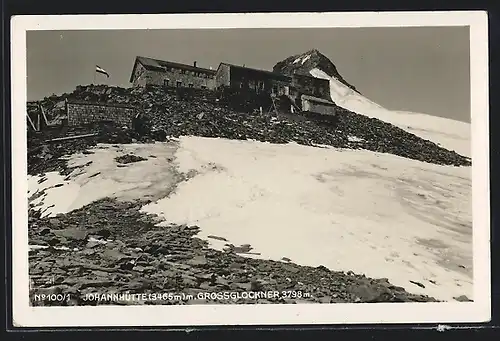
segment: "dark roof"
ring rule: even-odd
[[[291,81],[291,77],[282,74],[269,71],[265,70],[251,68],[232,64],[221,62],[219,66],[219,69],[221,65],[226,65],[233,68],[239,68],[237,69],[247,70],[251,72],[264,74],[271,78],[278,80],[286,81],[290,82]]]
[[[132,72],[132,74],[130,78],[130,82],[132,82],[134,72],[138,62],[142,64],[144,68],[148,70],[164,72],[166,67],[170,67],[182,69],[191,71],[207,73],[208,74],[215,75],[217,70],[213,70],[204,68],[196,67],[192,65],[184,64],[175,62],[167,61],[160,60],[147,57],[137,56]]]

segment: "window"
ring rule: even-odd
[[[274,94],[278,94],[278,86],[274,85],[276,86],[273,86],[273,92]]]
[[[164,86],[167,87],[169,86],[169,79],[165,79],[164,82]]]
[[[206,89],[207,88],[204,84],[203,86],[202,84],[201,89]]]
[[[181,81],[177,81],[176,83],[177,87],[181,87],[182,86],[182,82]]]
[[[187,86],[189,86],[189,88],[193,88],[194,85],[191,83]]]

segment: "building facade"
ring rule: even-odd
[[[336,105],[332,102],[319,98],[305,95],[301,95],[301,107],[303,112],[310,113],[325,115],[330,116],[334,116],[337,114]]]
[[[312,76],[305,75],[299,74],[293,74],[292,79],[291,86],[299,92],[305,95],[321,98],[326,100],[330,100],[330,84],[328,80],[324,79],[316,78]]]
[[[138,56],[135,61],[130,80],[134,87],[138,86],[153,85],[172,87],[206,89],[213,90],[215,87],[215,82],[216,70],[208,69],[197,67],[196,62],[191,65],[165,61]]]
[[[326,100],[330,100],[330,88],[329,81],[324,79],[319,79],[312,76],[297,74],[285,75],[268,71],[249,68],[225,63],[221,63],[217,69],[216,80],[216,89],[225,88],[247,90],[259,93],[266,93],[270,95],[282,96],[283,95],[296,97],[300,102],[300,95],[306,95],[321,98]]]

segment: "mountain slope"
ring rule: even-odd
[[[470,142],[470,124],[449,119],[424,114],[390,110],[363,96],[356,87],[345,80],[331,60],[316,49],[312,49],[304,53],[291,56],[279,62],[274,66],[273,71],[289,75],[294,73],[308,75],[318,78],[330,80],[330,96],[333,102],[340,107],[355,113],[386,122],[424,139],[431,141],[442,147],[468,157],[471,157]]]
[[[115,198],[121,202],[147,199],[150,203],[142,207],[142,212],[156,215],[164,221],[158,225],[168,230],[173,225],[199,226],[200,230],[196,237],[208,242],[210,247],[221,250],[229,243],[237,247],[248,244],[252,247],[251,254],[241,251],[244,257],[279,260],[285,257],[297,264],[316,267],[321,265],[336,271],[351,271],[373,278],[387,278],[391,284],[402,287],[410,293],[428,295],[442,301],[464,295],[473,300],[472,275],[471,168],[442,166],[370,151],[302,146],[294,143],[278,144],[191,136],[168,142],[151,144],[100,145],[88,152],[71,155],[68,161],[74,171],[67,176],[54,173],[28,177],[30,207],[39,209],[48,222],[60,213],[89,210],[106,197]],[[117,157],[131,154],[142,157],[143,161],[122,165],[117,162]],[[122,231],[122,224],[110,225],[107,220],[95,218],[91,213],[92,225],[99,224]],[[109,214],[114,214],[110,207],[105,207]],[[128,213],[119,212],[127,220]],[[29,243],[38,243],[38,236]]]
[[[102,86],[80,86],[75,92],[53,99],[57,101],[68,99],[134,105],[147,116],[157,132],[170,137],[191,136],[216,137],[245,140],[249,139],[273,143],[281,143],[294,142],[305,145],[328,145],[332,147],[362,149],[392,154],[421,161],[445,165],[470,166],[470,159],[439,146],[412,133],[379,119],[373,119],[346,109],[338,108],[339,114],[336,124],[323,124],[315,120],[303,119],[298,120],[290,117],[277,117],[255,113],[240,113],[221,103],[207,101],[202,98],[186,99],[178,98],[175,93],[168,93],[161,87],[153,86],[142,89],[125,89]],[[56,170],[45,167],[46,161],[43,153],[39,153],[38,147],[40,140],[61,137],[58,131],[51,131],[45,136],[31,136],[28,140],[29,174],[35,174],[41,171]],[[128,132],[118,130],[112,134],[108,132],[103,134],[100,142],[113,143],[108,139],[117,134],[126,135],[123,140],[139,139]],[[100,132],[92,128],[86,129],[78,129],[80,134],[84,131],[91,133]],[[56,150],[50,145],[50,155],[60,154],[61,150]],[[82,141],[77,144],[70,141],[68,147],[79,145]]]

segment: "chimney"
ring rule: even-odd
[[[196,67],[197,67],[197,61],[194,61],[193,66]]]

